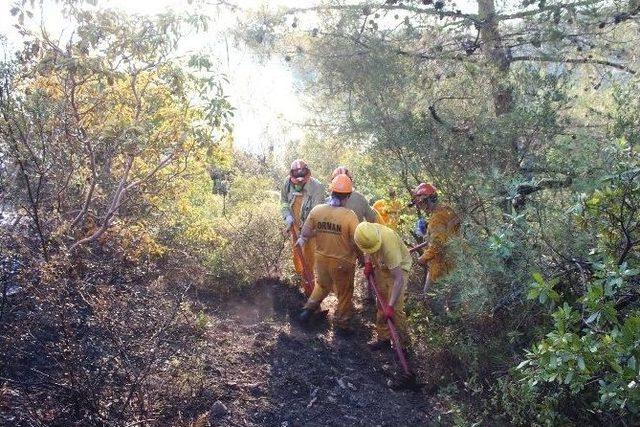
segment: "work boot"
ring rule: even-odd
[[[314,312],[315,311],[310,309],[306,308],[301,311],[301,312],[298,317],[299,322],[303,324],[304,324],[308,323]]]
[[[386,351],[391,350],[391,341],[389,340],[377,340],[372,343],[368,344],[369,349],[372,351]]]
[[[315,310],[314,315],[319,319],[325,320],[327,319],[329,310],[323,310],[319,307]]]

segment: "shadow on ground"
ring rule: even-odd
[[[213,326],[211,335],[215,372],[222,378],[213,396],[226,407],[211,418],[211,425],[309,426],[346,425],[380,426],[385,425],[429,425],[433,419],[428,395],[422,392],[390,389],[389,383],[398,373],[392,353],[371,353],[365,343],[371,339],[373,308],[360,308],[361,315],[354,318],[355,334],[347,338],[335,335],[328,320],[317,319],[308,327],[299,326],[294,320],[305,299],[298,290],[284,283],[268,281],[257,284],[250,294],[235,298],[225,304],[224,308],[210,308],[209,312]]]

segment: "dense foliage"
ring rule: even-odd
[[[498,2],[481,0],[456,6],[453,2],[409,1],[322,2],[314,7],[255,13],[243,23],[250,29],[239,31],[246,42],[264,54],[279,55],[304,75],[314,115],[305,146],[339,147],[340,158],[355,170],[357,183],[366,194],[383,197],[390,182],[403,191],[424,180],[432,180],[464,220],[464,239],[450,246],[458,255],[457,270],[438,285],[431,300],[409,299],[416,348],[425,348],[426,358],[422,361],[442,396],[476,396],[456,420],[546,424],[571,421],[610,423],[637,421],[640,371],[637,362],[639,348],[638,172],[637,45],[639,4],[635,2]],[[311,156],[324,168],[321,155]],[[459,413],[458,404],[452,403],[452,413]]]
[[[247,10],[225,1],[220,3],[243,18],[235,35],[257,54],[279,57],[297,71],[313,112],[302,141],[286,141],[284,159],[243,153],[234,147],[231,107],[215,57],[177,55],[183,35],[207,29],[209,19],[201,15],[130,16],[96,7],[93,2],[55,1],[73,32],[58,39],[27,24],[36,10],[28,1],[18,1],[12,11],[24,43],[16,56],[0,61],[0,233],[2,294],[0,308],[0,423],[23,425],[129,425],[140,424],[193,425],[210,403],[211,362],[205,356],[207,321],[199,297],[219,298],[233,289],[290,272],[277,191],[290,160],[305,156],[318,178],[325,183],[336,164],[346,164],[354,174],[356,187],[372,200],[385,196],[392,185],[405,200],[412,185],[431,180],[463,220],[463,234],[448,245],[458,267],[423,296],[421,269],[414,270],[407,305],[417,364],[451,424],[637,424],[640,414],[640,121],[638,46],[640,3],[636,0],[466,2],[402,0],[356,1],[326,0],[313,7]],[[409,242],[416,211],[404,210],[400,231]]]
[[[14,59],[2,61],[0,97],[0,164],[2,288],[0,315],[1,425],[120,425],[152,422],[169,425],[190,424],[210,406],[209,363],[204,356],[207,319],[195,294],[217,295],[257,280],[266,266],[278,265],[284,240],[280,233],[278,203],[261,190],[275,186],[265,173],[256,174],[258,161],[235,150],[228,120],[234,113],[222,91],[223,76],[218,73],[215,60],[204,56],[180,57],[174,54],[184,34],[206,28],[207,17],[165,14],[154,17],[130,16],[77,2],[61,2],[62,14],[74,31],[64,39],[53,39],[44,28],[32,32],[27,21],[34,11],[28,2],[19,2],[11,12],[17,17],[24,44]]]

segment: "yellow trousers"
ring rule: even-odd
[[[353,313],[353,300],[355,265],[351,262],[327,257],[321,255],[317,255],[315,264],[316,282],[313,292],[306,303],[305,308],[314,310],[318,309],[323,300],[333,291],[336,295],[338,302],[334,318],[335,324],[346,327]]]
[[[397,330],[402,346],[406,346],[407,340],[407,318],[404,310],[405,300],[405,289],[403,289],[394,306],[394,316],[393,321]],[[388,302],[394,285],[394,281],[391,272],[387,269],[375,268],[375,279],[377,287],[386,303]],[[378,340],[386,340],[390,339],[390,334],[386,319],[381,309],[378,307],[376,318],[376,327]],[[407,283],[407,273],[403,272],[405,279],[405,283]]]
[[[302,252],[306,266],[308,267],[312,275],[315,262],[315,239],[311,238],[313,239],[308,240],[302,248]],[[295,249],[293,251],[293,261],[294,267],[297,273],[302,276],[303,268],[302,261],[298,259]],[[304,292],[304,285],[302,289]]]

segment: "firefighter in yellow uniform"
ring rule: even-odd
[[[293,226],[299,236],[303,224],[313,207],[324,202],[326,194],[324,186],[321,182],[311,176],[311,172],[306,162],[301,159],[297,159],[291,165],[290,172],[281,192],[281,200],[283,217],[288,229]],[[314,243],[312,239],[303,249],[303,255],[306,265],[313,270],[315,252]],[[298,259],[294,250],[293,261],[295,269],[298,274],[302,274],[302,261]]]
[[[386,320],[392,318],[398,331],[402,346],[405,347],[408,341],[406,315],[404,311],[405,295],[408,276],[412,262],[409,251],[398,234],[386,225],[362,222],[357,226],[354,238],[355,242],[362,252],[370,258],[365,263],[365,277],[373,273],[381,295],[388,304],[382,308],[378,307],[376,319],[377,341],[369,346],[374,350],[381,350],[391,347],[389,331]]]
[[[312,293],[299,316],[301,322],[307,322],[329,293],[333,291],[337,295],[338,303],[334,317],[334,322],[338,332],[350,333],[349,322],[353,312],[353,283],[355,270],[359,252],[353,240],[354,235],[358,220],[354,212],[344,207],[353,190],[351,179],[342,173],[333,178],[330,188],[332,193],[327,203],[313,208],[304,224],[300,238],[296,244],[304,247],[310,238],[316,238],[316,248],[315,263],[316,283]]]
[[[381,219],[381,223],[396,231],[399,224],[401,212],[403,207],[401,201],[396,198],[396,190],[390,187],[388,191],[389,197],[386,199],[380,199],[373,204],[373,208],[377,211]]]
[[[419,234],[425,235],[429,245],[417,261],[422,265],[427,266],[428,272],[424,287],[424,292],[432,284],[451,271],[455,266],[450,254],[447,253],[447,244],[450,238],[460,233],[460,220],[452,208],[439,202],[436,188],[431,183],[421,183],[412,191],[413,199],[411,205],[415,205],[430,216],[426,224],[419,221],[416,230]]]

